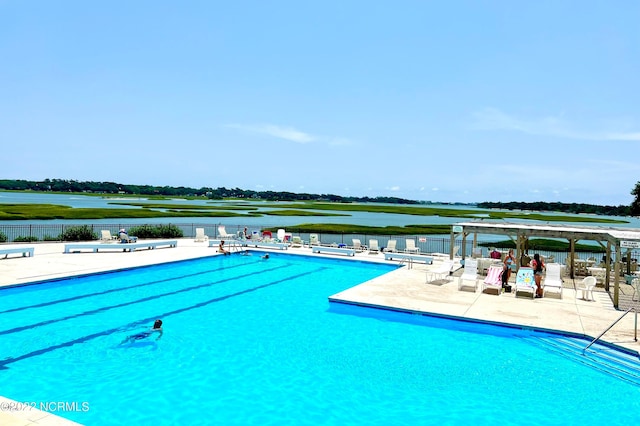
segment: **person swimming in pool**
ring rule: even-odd
[[[120,344],[128,343],[136,341],[145,339],[155,333],[158,333],[158,337],[154,340],[159,340],[162,336],[163,332],[162,325],[162,320],[158,319],[154,323],[152,328],[146,331],[129,336]]]

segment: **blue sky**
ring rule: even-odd
[[[0,0],[0,130],[3,158],[0,178],[37,180],[55,178],[173,186],[203,186],[363,196],[392,196],[420,200],[459,202],[496,201],[555,201],[618,205],[632,202],[631,190],[640,179],[640,33],[638,26],[640,2],[634,1],[332,1],[112,1],[108,2]]]

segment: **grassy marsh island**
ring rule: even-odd
[[[190,217],[252,217],[273,216],[294,217],[315,216],[350,216],[348,212],[360,212],[397,214],[429,217],[434,216],[474,220],[479,218],[500,219],[522,219],[552,222],[585,222],[584,218],[564,215],[522,212],[509,212],[480,209],[452,209],[433,207],[356,203],[306,202],[274,202],[251,203],[244,201],[210,202],[211,205],[150,202],[141,202],[138,195],[136,201],[123,201],[119,196],[102,196],[107,199],[118,197],[118,201],[107,203],[116,206],[126,206],[135,208],[74,208],[66,205],[46,204],[0,204],[0,220],[95,219],[161,218]],[[373,233],[403,235],[416,234],[446,234],[450,232],[450,225],[434,224],[423,224],[377,227],[352,224],[304,223],[293,227],[303,232],[348,233]],[[622,220],[594,217],[590,217],[588,221],[592,222],[613,224],[627,222]]]

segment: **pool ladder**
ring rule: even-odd
[[[406,262],[408,270],[413,268],[413,259],[411,258],[400,258],[398,261],[399,265],[403,264]]]
[[[609,326],[598,336],[589,343],[583,350],[584,355],[585,351],[595,343],[608,331],[616,324],[626,316],[629,312],[634,311],[635,315],[634,324],[634,341],[638,341],[637,337],[638,323],[638,314],[636,309],[632,306],[626,311],[616,320]]]

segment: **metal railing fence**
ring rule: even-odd
[[[401,251],[405,249],[407,239],[414,239],[415,246],[419,248],[421,253],[449,253],[451,241],[450,236],[365,234],[361,233],[347,234],[341,234],[314,232],[322,244],[333,244],[349,246],[353,246],[353,239],[359,239],[363,245],[370,246],[370,240],[376,239],[380,248],[387,247],[389,240],[396,240],[396,248]],[[15,242],[62,241],[62,236],[66,230],[72,227],[86,226],[83,224],[61,223],[42,224],[14,224],[0,225],[0,237],[4,234],[8,243]],[[218,224],[204,223],[180,223],[171,225],[181,230],[185,238],[195,238],[196,228],[204,228],[205,234],[212,238],[217,238],[219,234]],[[108,230],[115,236],[121,228],[130,229],[141,225],[121,221],[120,223],[101,223],[86,225],[92,229],[93,233],[99,236],[101,230]],[[568,252],[559,252],[538,250],[536,252],[548,259],[552,255],[556,263],[566,263]],[[306,231],[302,232],[294,227],[287,227],[286,231],[300,237],[303,241],[308,242],[312,233]],[[576,257],[583,259],[594,258],[600,263],[603,252],[577,252]],[[225,225],[226,232],[237,234],[243,231],[246,225]],[[473,249],[473,244],[472,240],[467,240],[464,252],[470,257]],[[262,228],[254,226],[247,226],[249,234],[261,232]],[[453,243],[459,247],[458,256],[462,253],[462,240],[458,239]],[[482,247],[482,257],[489,257],[489,247]],[[631,257],[638,258],[638,250],[633,250]],[[503,248],[491,243],[499,249]],[[626,248],[622,256],[626,255]]]

